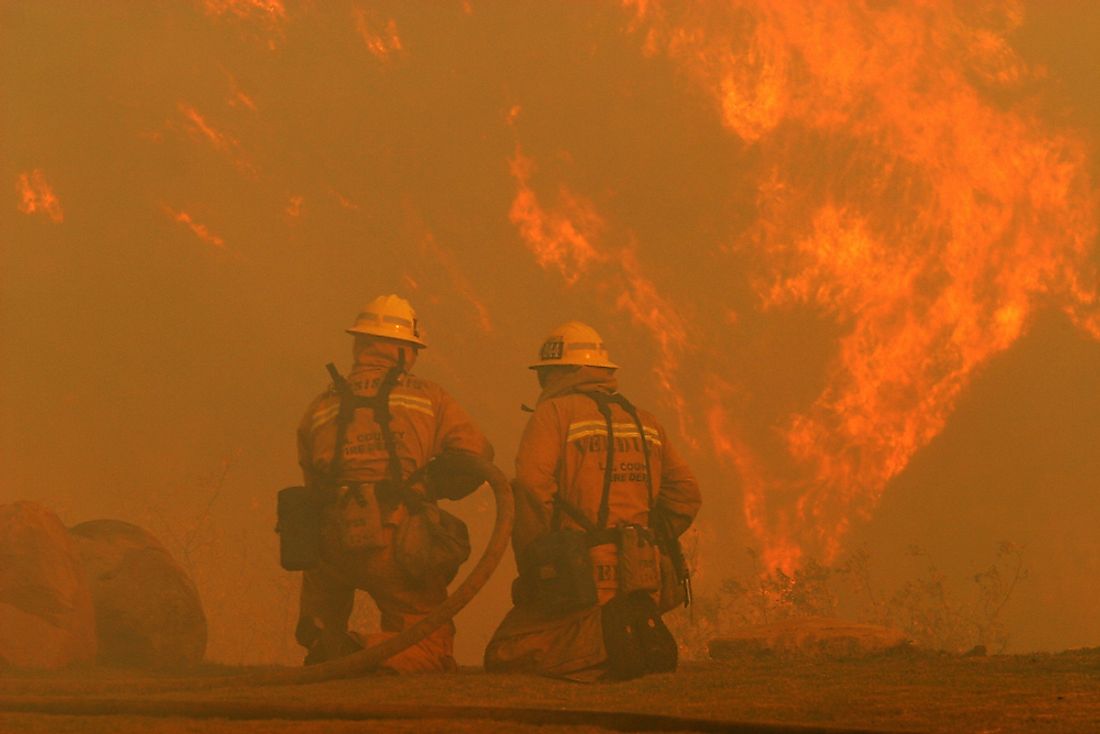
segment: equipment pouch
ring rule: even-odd
[[[601,607],[601,624],[608,661],[608,670],[605,677],[611,680],[628,680],[648,673],[671,672],[676,669],[678,662],[678,645],[664,622],[651,596],[643,591],[620,595]]]
[[[374,487],[369,484],[345,484],[336,488],[337,518],[340,546],[344,551],[359,551],[382,547],[386,544],[382,532],[381,515]]]
[[[290,571],[309,570],[317,566],[320,559],[321,539],[321,504],[319,494],[306,487],[297,486],[286,488],[278,492],[277,503],[277,522],[276,531],[280,537],[280,561],[283,568]]]
[[[416,511],[410,511],[396,530],[394,554],[395,561],[410,577],[417,579],[441,577],[448,583],[455,577],[459,568],[469,557],[471,549],[467,527],[461,519],[431,503],[425,503]]]
[[[663,613],[684,605],[687,600],[685,585],[679,580],[672,558],[662,552],[660,556],[660,590],[658,606],[660,612]]]
[[[661,586],[660,579],[659,553],[653,533],[647,528],[632,524],[619,527],[618,570],[618,584],[620,593],[627,594],[637,591],[646,592],[658,592]]]
[[[513,602],[517,604],[531,604],[550,615],[562,615],[597,604],[597,592],[593,567],[585,534],[574,530],[562,529],[544,534],[526,546],[517,556],[519,577],[513,585]]]

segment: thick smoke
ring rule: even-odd
[[[905,577],[904,545],[921,544],[959,579],[985,565],[1001,539],[1023,544],[1031,573],[1011,603],[1011,629],[1017,649],[1100,643],[1089,587],[1100,565],[1100,544],[1094,540],[1100,319],[1096,300],[1097,46],[1100,12],[1088,3],[944,6],[935,14],[914,4],[456,2],[440,3],[265,1],[116,4],[11,0],[0,5],[0,192],[1,309],[0,314],[0,501],[35,498],[71,523],[111,516],[147,526],[191,566],[211,612],[211,657],[226,661],[293,660],[294,579],[276,568],[273,492],[298,480],[292,431],[306,403],[325,383],[324,362],[347,363],[350,348],[342,329],[371,295],[397,291],[416,303],[430,343],[416,369],[445,385],[486,428],[507,470],[536,385],[524,366],[547,329],[572,317],[599,327],[621,365],[624,393],[658,411],[705,485],[698,577],[705,591],[738,569],[748,545],[788,570],[811,558],[836,561],[864,542],[885,585]],[[506,604],[508,568],[460,619],[459,656],[472,663]],[[492,509],[480,495],[458,508],[483,539]]]

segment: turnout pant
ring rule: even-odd
[[[363,645],[369,646],[399,633],[421,619],[441,604],[447,596],[447,579],[435,574],[413,578],[395,560],[395,524],[384,524],[376,547],[350,551],[342,548],[337,527],[327,522],[322,537],[322,561],[317,568],[303,572],[299,619],[296,635],[299,643],[310,649],[312,658],[319,661],[338,657],[354,650],[355,646],[346,629],[353,607],[355,590],[364,590],[372,597],[381,614],[381,631],[363,638]],[[453,657],[454,624],[449,621],[420,642],[386,660],[382,667],[400,673],[421,672],[449,672],[458,669]]]

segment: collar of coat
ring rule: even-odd
[[[582,366],[577,371],[563,374],[548,385],[539,396],[538,403],[572,393],[583,393],[599,391],[614,393],[617,388],[617,380],[611,369],[588,366]]]

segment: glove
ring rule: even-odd
[[[433,458],[426,468],[425,484],[429,498],[433,500],[443,499],[459,500],[469,495],[485,482],[485,478],[474,471],[465,455],[458,452],[444,452]]]

